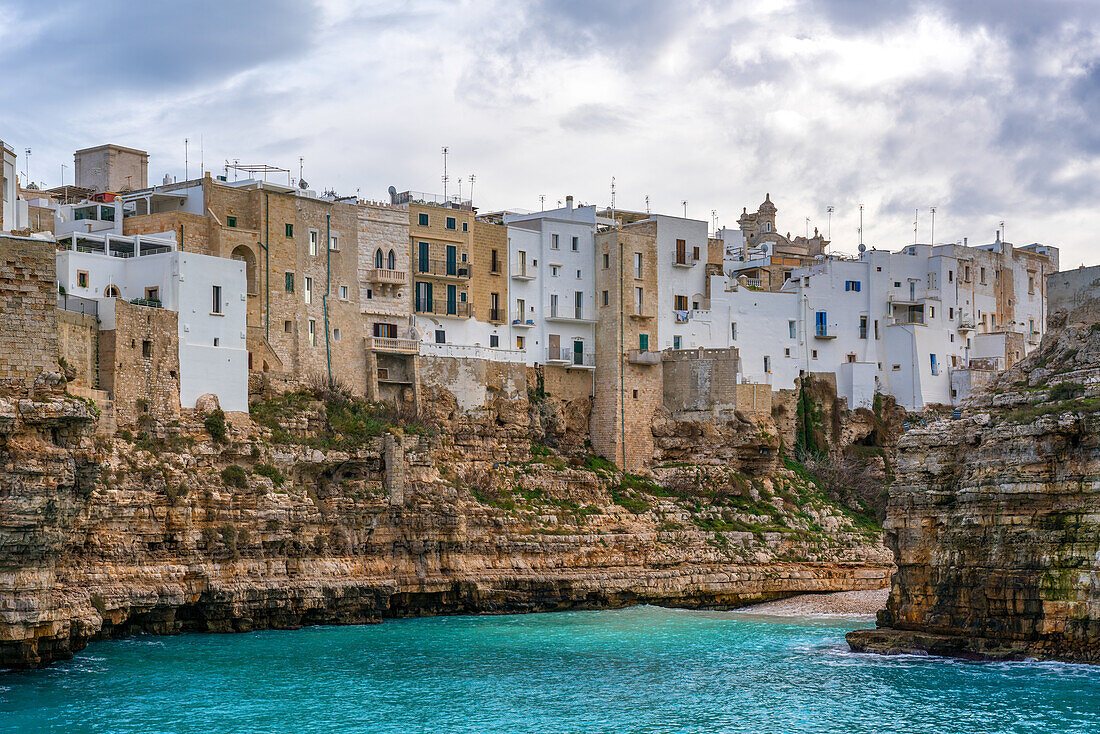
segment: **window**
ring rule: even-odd
[[[285,292],[290,293],[294,292],[294,272],[285,272]]]
[[[422,242],[418,242],[418,261],[417,268],[419,272],[425,273],[429,272],[430,267],[429,256],[429,243],[421,241]]]
[[[791,356],[791,352],[790,348],[785,348],[784,351],[784,355],[787,359]]]
[[[602,293],[602,306],[609,306],[609,291],[605,289]]]
[[[366,299],[371,300],[373,297],[373,293],[372,289],[368,288],[366,291]]]
[[[634,253],[634,278],[642,278],[643,266],[643,261],[641,253]]]
[[[233,216],[226,216],[226,227],[237,228],[237,217]]]
[[[315,230],[309,230],[309,243],[308,252],[310,256],[316,256],[318,251],[319,232]]]
[[[333,340],[336,341],[340,341],[341,335],[341,330],[338,328],[334,328],[333,331]]]
[[[220,345],[220,338],[214,336],[213,341],[213,346],[215,347],[219,347]]]
[[[292,321],[288,320],[284,320],[284,333],[292,333]]]
[[[788,323],[789,339],[795,339],[797,335],[797,326],[795,320],[789,320]]]
[[[425,227],[429,226],[429,218],[427,213],[418,213],[418,226]]]
[[[1028,293],[1032,295],[1035,293],[1034,286],[1034,276],[1030,275],[1028,277]]]
[[[876,318],[874,321],[874,337],[876,340],[880,339],[879,328],[879,322]]]
[[[445,225],[447,230],[457,230],[456,217],[446,217],[446,221]]]
[[[609,266],[609,253],[603,253],[603,268],[608,270]]]
[[[347,300],[349,296],[349,291],[348,286],[342,284],[339,288],[339,298],[342,300]]]
[[[383,269],[384,257],[381,248],[377,248],[374,259],[374,267],[377,269]]]
[[[582,279],[582,269],[577,269],[576,273],[576,277],[578,280]]]
[[[953,282],[953,272],[952,270],[948,270],[947,275],[948,273],[948,283]]]
[[[1029,319],[1029,332],[1033,334],[1037,333],[1036,329],[1035,328],[1035,323],[1034,319]]]
[[[633,389],[632,392],[632,398],[634,399],[638,399],[639,393],[637,389]]]
[[[865,315],[861,315],[859,318],[859,339],[867,339],[868,333],[868,317]]]
[[[686,247],[686,240],[682,239],[677,239],[675,245],[676,248],[675,253],[675,263],[680,264],[687,264]]]
[[[105,298],[117,298],[121,297],[121,293],[118,287],[112,284],[107,287],[105,291]]]
[[[954,308],[950,306],[949,311],[949,319],[953,319],[954,317]]]
[[[649,347],[649,338],[648,334],[639,334],[639,350],[644,351],[648,351]]]
[[[700,249],[698,246],[694,246],[693,249],[693,259],[697,262],[700,258]]]
[[[681,295],[674,295],[674,309],[677,311],[688,311],[688,300],[687,296]]]
[[[551,236],[551,249],[557,250],[560,247],[559,242],[559,234],[553,233]]]
[[[765,355],[763,358],[763,367],[764,373],[770,373],[771,369],[770,356]]]
[[[331,234],[329,240],[329,247],[330,251],[339,251],[338,240],[338,236],[335,234]]]
[[[551,277],[558,277],[560,272],[560,267],[556,265],[550,265]]]
[[[89,275],[87,271],[78,271],[77,276],[77,283],[78,287],[87,288],[89,283]]]
[[[811,358],[816,360],[818,357],[818,350],[814,349],[812,350],[811,351]]]
[[[964,266],[964,281],[968,283],[971,282],[970,266]]]
[[[495,248],[491,250],[490,265],[490,273],[500,273],[500,267],[498,259],[498,252]]]
[[[387,254],[387,258],[386,265],[387,269],[392,270],[396,269],[396,259],[395,252],[392,248]]]
[[[936,354],[930,354],[930,359],[931,375],[939,375],[939,367]]]
[[[142,340],[142,354],[143,358],[152,358],[152,342],[149,340]]]
[[[579,236],[571,236],[571,249],[575,252],[579,250]]]
[[[986,270],[983,266],[980,269],[980,284],[985,285],[986,283]]]
[[[577,319],[583,319],[583,292],[579,291],[575,291],[574,307],[575,311],[574,316]]]
[[[313,318],[308,321],[308,343],[311,347],[315,346],[316,342],[316,322]]]
[[[935,308],[934,306],[930,306],[930,318],[934,318],[935,316]]]
[[[675,335],[673,338],[673,349],[677,350],[681,349],[681,336]]]
[[[936,272],[928,272],[926,280],[927,280],[927,287],[930,289],[936,289],[938,286],[938,280]]]
[[[819,337],[824,337],[828,335],[827,320],[827,312],[823,311],[817,311],[815,315],[815,335]]]
[[[159,287],[146,287],[145,290],[145,298],[149,300],[159,301]]]
[[[446,337],[445,330],[437,329],[434,334],[435,343],[440,344],[446,343]]]
[[[285,223],[285,238],[293,238],[293,223]]]
[[[850,353],[846,355],[846,361],[849,363],[855,363],[856,361],[856,354],[852,353]]]
[[[551,294],[550,299],[550,317],[558,317],[558,294]]]
[[[516,336],[516,348],[520,350],[525,350],[525,337],[521,336]]]
[[[212,309],[211,313],[216,314],[223,314],[221,297],[222,293],[222,287],[218,285],[212,285]]]
[[[643,288],[639,287],[635,287],[635,314],[641,315],[643,311],[643,299],[644,293]]]
[[[901,283],[897,281],[895,281],[893,285],[895,288],[899,288],[901,287]]]
[[[737,339],[737,326],[736,322],[731,322],[731,340],[736,341]]]
[[[861,292],[861,281],[852,281],[850,280],[845,282],[845,291],[856,292]]]
[[[900,371],[902,365],[898,364],[893,364],[891,369],[893,370],[891,371]]]
[[[490,334],[490,341],[489,345],[491,348],[495,348],[499,347],[499,336],[495,334]]]
[[[307,305],[312,303],[313,286],[313,277],[306,276],[304,280],[304,301]]]

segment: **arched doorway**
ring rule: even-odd
[[[231,259],[243,262],[245,263],[246,281],[246,289],[248,294],[254,294],[258,292],[256,280],[256,258],[251,248],[241,245],[232,250]]]
[[[105,290],[104,295],[105,298],[121,298],[121,293],[119,289],[116,285],[113,284],[108,286]]]

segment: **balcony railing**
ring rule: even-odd
[[[382,268],[375,268],[367,271],[366,275],[368,281],[381,284],[387,284],[402,285],[406,283],[408,279],[408,273],[403,270],[394,270]]]
[[[504,310],[500,308],[489,308],[489,321],[494,322],[499,322],[504,320]]]
[[[522,315],[518,315],[512,319],[512,325],[518,327],[534,327],[534,320],[529,318],[524,319]]]
[[[512,271],[511,276],[514,278],[522,280],[533,280],[536,276],[536,272],[534,267],[517,265]]]
[[[687,254],[676,253],[673,263],[673,265],[677,267],[682,267],[689,268],[695,266],[698,262],[698,260]]]
[[[394,338],[371,336],[366,336],[366,346],[368,350],[381,352],[400,353],[417,353],[419,349],[419,343],[416,339],[402,338]]]
[[[571,348],[567,347],[548,347],[546,360],[548,364],[560,364],[569,366],[584,367],[595,367],[595,362],[594,353],[588,352],[578,352]]]
[[[628,354],[628,361],[630,364],[651,366],[661,364],[661,352],[637,349],[631,349]]]
[[[463,263],[454,261],[430,259],[426,261],[421,259],[417,259],[415,265],[415,271],[417,275],[430,275],[440,277],[470,278],[470,268],[468,263]]]
[[[463,317],[461,318],[469,317],[469,302],[455,301],[437,300],[433,302],[418,300],[415,304],[415,311],[418,313],[429,313],[437,315]]]

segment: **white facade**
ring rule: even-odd
[[[18,178],[16,162],[16,156],[12,148],[0,140],[0,211],[2,223],[1,231],[9,231],[23,229],[27,227],[29,219],[29,211],[27,202],[19,198]]]
[[[575,207],[569,196],[565,207],[531,214],[504,216],[508,229],[509,287],[508,320],[512,334],[511,347],[525,350],[527,365],[545,364],[594,369],[596,307],[595,268],[595,242],[596,212],[594,206]]]
[[[158,237],[85,234],[75,234],[58,242],[57,279],[66,294],[98,300],[102,330],[114,329],[114,298],[158,300],[163,308],[178,312],[178,328],[181,408],[193,408],[198,397],[209,392],[217,395],[223,410],[248,412],[248,354],[246,346],[246,289],[244,262],[175,250],[175,240]]]
[[[656,344],[659,349],[690,349],[702,346],[708,347],[721,342],[719,334],[711,334],[710,341],[694,340],[690,312],[708,310],[705,273],[708,249],[708,225],[705,221],[662,215],[653,215],[656,222],[657,276],[657,295]]]

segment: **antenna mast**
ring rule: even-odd
[[[545,200],[546,196],[545,194],[541,194],[539,195],[540,205],[540,211],[545,211]]]
[[[29,162],[32,150],[29,148],[25,148],[25,173],[26,185],[29,186],[31,182],[29,176]]]
[[[687,217],[687,207],[688,201],[686,200],[682,200],[681,203],[683,207],[684,215],[685,220]]]
[[[613,223],[615,218],[616,198],[616,181],[614,176],[612,176],[611,181],[611,209]]]
[[[646,213],[650,215],[650,198],[648,194],[645,197]]]
[[[809,217],[805,217],[805,228],[806,232],[805,235],[808,240],[809,237],[808,233],[810,222],[811,221]]]
[[[185,180],[189,180],[189,138],[185,138]]]
[[[711,212],[712,222],[713,228],[715,235],[717,235],[718,227],[718,221],[717,212],[714,208]]]
[[[918,243],[918,229],[919,209],[915,209],[914,226],[914,245]]]
[[[469,195],[471,208],[473,204],[473,198],[474,186],[476,179],[476,175],[472,173],[469,177],[470,191]]]
[[[862,245],[863,243],[863,213],[864,207],[861,203],[859,206],[859,244]]]
[[[936,207],[930,207],[931,225],[930,239],[930,243],[933,247],[935,245],[934,230],[935,219]]]
[[[835,207],[831,205],[827,206],[828,222],[828,238],[831,242],[831,219],[832,215],[835,210]]]
[[[443,166],[443,173],[442,178],[444,199],[447,200],[447,189],[449,178],[447,171],[447,159],[449,150],[448,146],[442,146]]]

